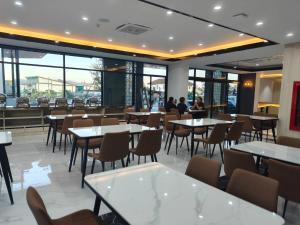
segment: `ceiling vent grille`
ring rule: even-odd
[[[152,30],[152,28],[146,26],[135,24],[127,23],[129,24],[124,24],[117,27],[116,29],[119,33],[120,32],[126,33],[134,35],[139,35],[146,32],[150,30]]]

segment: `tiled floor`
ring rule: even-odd
[[[68,165],[70,154],[70,145],[66,155],[57,149],[53,155],[51,145],[45,146],[46,136],[46,128],[44,133],[40,127],[35,129],[17,130],[12,130],[13,134],[13,145],[7,148],[9,158],[14,179],[13,188],[13,193],[15,204],[11,206],[8,197],[4,181],[0,181],[1,188],[0,199],[0,225],[31,225],[36,223],[27,205],[26,198],[26,188],[31,185],[37,188],[45,202],[49,213],[51,217],[56,218],[80,209],[86,208],[93,209],[94,196],[88,188],[81,189],[80,184],[81,179],[78,161],[70,174],[68,171]],[[162,149],[158,156],[158,161],[180,172],[184,172],[190,158],[185,145],[179,151],[177,156],[175,153],[175,145],[173,145],[169,155]],[[287,225],[300,225],[300,206],[294,203],[290,203],[288,207],[287,218]],[[100,164],[96,164],[95,172],[101,172]],[[105,207],[101,207],[101,213],[109,212]],[[282,210],[282,202],[280,199],[279,204],[279,214]],[[90,171],[91,161],[89,161],[87,170]],[[219,154],[214,157],[219,159]]]

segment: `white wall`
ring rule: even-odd
[[[189,67],[187,64],[183,63],[176,63],[169,65],[168,74],[168,97],[172,96],[173,97],[178,100],[179,100],[180,97],[185,97],[187,100],[188,90],[188,77]]]
[[[281,87],[280,102],[279,118],[279,122],[278,131],[279,135],[283,135],[287,136],[300,138],[300,132],[295,131],[291,131],[289,128],[290,121],[291,105],[292,98],[293,84],[296,80],[300,81],[300,42],[295,44],[287,45],[284,52],[283,69],[283,75]]]

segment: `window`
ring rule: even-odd
[[[152,111],[159,111],[159,108],[164,106],[165,92],[165,78],[159,77],[152,77],[151,84],[151,92],[152,96],[151,97],[152,107]]]
[[[50,66],[61,67],[63,66],[63,55],[40,52],[24,51],[20,50],[22,51],[19,51],[19,62],[23,64],[27,64],[44,65]]]
[[[153,64],[145,64],[144,62],[143,70],[143,74],[152,75],[165,76],[167,75],[167,71],[166,66],[157,65]]]
[[[103,70],[103,60],[102,58],[88,57],[83,57],[66,55],[65,58],[65,66],[71,68],[92,69],[90,70]]]
[[[234,81],[238,81],[239,75],[238,74],[228,73],[228,78],[226,79]]]
[[[219,70],[217,70],[213,72],[213,79],[226,79],[226,74]]]
[[[206,71],[204,70],[198,70],[197,68],[196,73],[196,77],[205,78],[206,76]]]
[[[189,69],[189,77],[194,77],[194,71],[196,70],[192,69]]]

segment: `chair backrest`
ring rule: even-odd
[[[236,120],[239,121],[244,122],[243,128],[243,132],[252,132],[253,128],[253,123],[249,116],[244,116],[238,115]]]
[[[232,118],[230,114],[224,114],[223,112],[219,112],[217,116],[217,119],[222,120],[228,121],[232,121]]]
[[[182,114],[180,118],[182,120],[184,120],[193,119],[192,114]]]
[[[98,106],[98,105],[100,102],[98,98],[96,97],[91,97],[87,100],[87,104],[90,106]]]
[[[101,126],[114,125],[119,125],[119,121],[118,118],[102,118],[101,121]]]
[[[85,110],[79,109],[73,109],[71,113],[74,114],[85,114],[86,113]]]
[[[38,106],[41,107],[49,107],[49,99],[46,97],[38,97],[37,100]]]
[[[101,126],[101,119],[104,117],[100,115],[89,115],[88,118],[93,120],[94,126]]]
[[[112,162],[122,159],[128,155],[129,151],[129,142],[130,138],[128,130],[124,132],[112,133],[107,133],[105,134],[101,145],[100,152],[101,158],[103,161]]]
[[[185,174],[193,178],[215,187],[217,186],[221,168],[221,163],[215,160],[211,160],[200,156],[193,156],[189,163],[187,168]]]
[[[66,110],[52,110],[51,113],[51,115],[66,115],[67,114]]]
[[[242,134],[244,123],[243,121],[237,121],[233,123],[227,135],[227,139],[230,140],[239,140]]]
[[[165,115],[164,122],[164,129],[167,131],[172,131],[173,129],[173,124],[172,124],[168,122],[172,120],[176,120],[178,119],[176,115]]]
[[[228,124],[224,124],[218,123],[220,124],[216,124],[213,129],[208,139],[209,144],[218,144],[222,142],[223,141],[224,141],[227,128],[228,128]]]
[[[81,116],[66,116],[64,119],[62,127],[62,133],[67,134],[69,133],[68,128],[72,128],[73,126],[73,121],[76,120],[81,119]]]
[[[146,156],[147,155],[151,155],[155,154],[159,152],[161,148],[162,134],[162,129],[157,129],[159,130],[144,130],[141,134],[136,148],[136,152],[138,155],[142,155]]]
[[[226,176],[231,177],[231,176],[235,169],[239,169],[238,168],[246,170],[252,172],[256,173],[259,171],[257,171],[254,159],[252,155],[247,153],[235,151],[236,150],[226,150],[225,148],[224,153],[224,171],[226,175]]]
[[[147,109],[142,108],[141,107],[140,112],[150,112],[150,109],[146,108]]]
[[[66,108],[68,105],[67,99],[65,98],[56,98],[55,101],[55,107],[60,108]]]
[[[283,145],[291,147],[300,148],[300,138],[296,138],[284,136],[279,136],[277,139],[277,144]]]
[[[244,170],[240,169],[236,169],[233,173],[227,187],[227,192],[240,198],[250,202],[256,205],[266,209],[272,212],[277,212],[277,205],[279,184],[276,180],[254,173]]]
[[[38,193],[34,188],[30,186],[27,190],[26,195],[28,205],[32,212],[36,220],[38,225],[53,225],[52,221],[47,211],[43,201],[39,194]]]
[[[29,102],[29,98],[25,97],[18,97],[16,101],[16,107],[19,108],[29,108],[30,106]]]
[[[83,108],[85,106],[84,102],[85,101],[79,98],[75,98],[72,100],[72,104],[74,108],[78,109],[79,108]]]
[[[154,127],[158,129],[160,127],[160,123],[161,115],[160,113],[152,113],[148,116],[147,121],[147,122],[146,126],[150,127]]]
[[[93,120],[91,119],[77,119],[73,121],[73,127],[76,128],[85,127],[89,127],[94,126]]]
[[[274,179],[278,181],[280,185],[279,186],[279,195],[288,200],[289,200],[300,203],[300,171],[300,166],[297,166],[289,164],[275,160],[270,159],[268,162],[268,169],[269,177]]]
[[[169,112],[166,112],[166,115],[176,115],[178,119],[180,118],[180,114],[177,108],[171,108]]]

